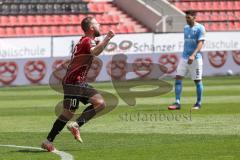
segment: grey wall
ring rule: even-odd
[[[142,23],[149,28],[154,32],[182,32],[185,24],[185,17],[184,19],[185,14],[167,1],[165,0],[115,0],[116,5],[118,6],[126,12],[131,15],[137,19]]]

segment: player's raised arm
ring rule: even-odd
[[[90,51],[91,53],[92,54],[96,56],[97,56],[102,52],[109,42],[114,36],[115,35],[113,31],[109,31],[103,41],[99,42],[95,47],[92,47]]]

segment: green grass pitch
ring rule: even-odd
[[[195,87],[192,81],[186,79],[183,84],[182,107],[181,111],[168,111],[166,107],[174,101],[174,95],[173,91],[167,94],[156,97],[137,99],[137,105],[134,107],[129,107],[121,99],[118,107],[110,113],[95,119],[86,124],[81,130],[81,132],[84,143],[80,144],[75,141],[72,136],[66,129],[56,138],[55,145],[57,149],[71,154],[75,160],[238,160],[240,156],[240,76],[229,76],[227,77],[216,77],[204,78],[204,91],[203,106],[201,110],[190,112],[191,107],[195,101]],[[62,95],[52,90],[47,86],[28,86],[24,87],[4,87],[0,89],[0,145],[13,145],[39,147],[41,143],[51,128],[52,124],[56,117],[54,113],[54,107],[62,99]],[[61,158],[56,155],[51,153],[30,149],[0,147],[0,160],[58,160]],[[99,83],[94,85],[96,88],[116,94],[110,83]],[[172,79],[168,81],[173,84],[174,82]]]

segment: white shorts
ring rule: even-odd
[[[194,80],[200,80],[202,79],[202,75],[203,65],[202,58],[196,59],[194,60],[192,64],[190,64],[189,66],[188,61],[189,60],[181,58],[177,68],[177,75],[184,77],[188,75],[189,73],[193,81]]]

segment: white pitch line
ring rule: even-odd
[[[71,154],[61,151],[56,150],[52,152],[52,153],[56,154],[61,157],[61,160],[74,160],[73,156]],[[36,147],[24,146],[9,145],[1,145],[0,143],[0,147],[6,147],[15,148],[30,149],[45,151],[44,149]]]

